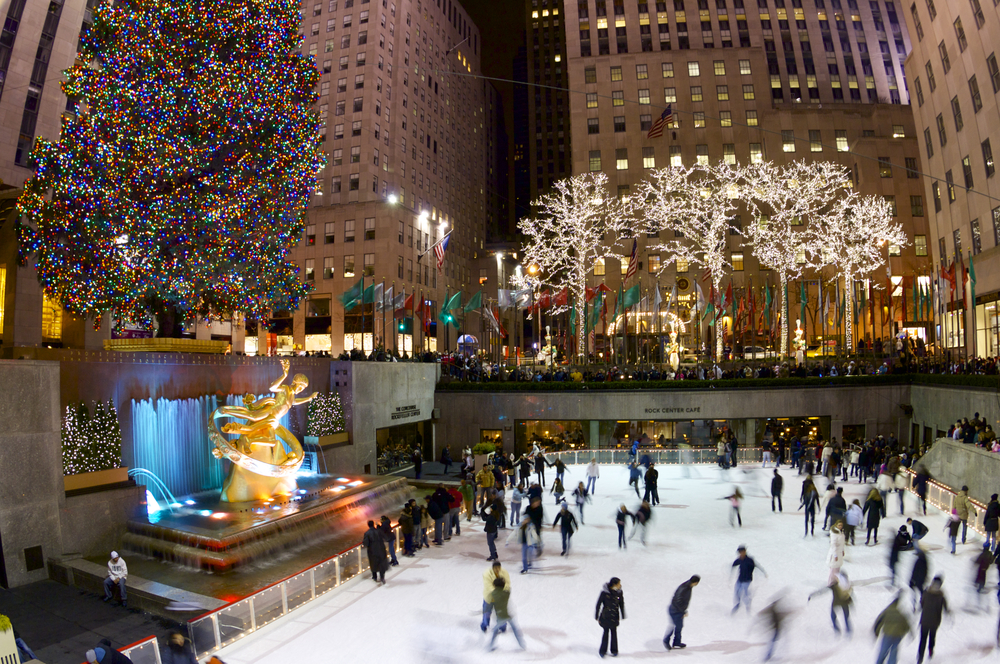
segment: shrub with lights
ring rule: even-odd
[[[343,408],[339,394],[335,393],[321,393],[308,404],[308,417],[307,436],[325,436],[343,432],[346,426]]]
[[[121,431],[116,409],[112,401],[96,403],[92,415],[84,403],[70,404],[66,409],[62,424],[62,450],[64,475],[72,475],[112,469],[121,467],[122,441]]]
[[[82,37],[77,63],[66,71],[63,89],[69,100],[58,142],[39,139],[30,158],[36,174],[25,184],[18,209],[24,220],[18,228],[22,261],[34,258],[43,291],[73,314],[97,319],[108,311],[123,322],[148,326],[156,318],[160,336],[178,336],[182,324],[198,317],[229,317],[240,311],[250,320],[261,320],[275,309],[294,310],[308,290],[287,254],[302,234],[303,218],[324,165],[316,91],[319,74],[314,57],[300,53],[301,4],[298,0],[148,0],[101,3],[94,11],[94,22]]]

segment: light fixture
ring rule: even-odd
[[[396,194],[389,194],[387,198],[387,202],[391,205],[396,205],[398,202],[398,198]]]

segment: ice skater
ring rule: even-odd
[[[586,489],[583,482],[579,482],[578,487],[573,491],[573,495],[580,517],[580,524],[584,526],[584,506],[586,502],[591,502],[591,498],[587,488]]]
[[[896,573],[896,569],[901,551],[910,551],[913,547],[909,534],[905,526],[900,526],[894,538],[890,552],[888,565],[889,564],[891,580],[891,585],[895,585]]]
[[[751,602],[750,585],[753,580],[754,570],[759,569],[767,578],[767,573],[761,566],[757,565],[754,559],[747,555],[747,548],[741,544],[737,550],[738,556],[732,565],[733,570],[738,568],[738,576],[734,593],[734,606],[731,613],[735,614],[744,603],[748,614],[751,609]]]
[[[780,597],[764,609],[759,616],[766,622],[772,634],[764,660],[766,662],[770,661],[774,654],[784,626],[790,613],[784,606]]]
[[[845,539],[852,547],[855,543],[855,536],[857,527],[859,526],[863,517],[863,510],[859,502],[856,498],[847,510],[845,517]]]
[[[599,468],[597,462],[596,457],[592,457],[590,462],[586,468],[586,475],[587,479],[586,486],[586,490],[591,494],[595,493],[596,487],[596,480],[599,476]]]
[[[643,502],[649,502],[653,505],[659,504],[658,489],[657,491],[658,472],[655,468],[653,463],[649,462],[647,471],[644,476],[645,489]]]
[[[911,527],[911,538],[914,543],[926,536],[929,531],[926,525],[921,522],[907,517],[906,523]]]
[[[492,596],[496,586],[494,585],[497,580],[501,581],[503,587],[510,590],[510,577],[499,561],[494,561],[490,567],[483,574],[483,586],[484,586],[482,611],[481,631],[486,632],[490,624],[491,618],[494,608]]]
[[[776,466],[773,471],[773,476],[771,482],[771,502],[772,512],[775,512],[775,501],[777,501],[777,511],[782,513],[782,501],[783,479]]]
[[[897,660],[898,648],[901,641],[910,631],[910,624],[906,616],[899,608],[899,595],[879,614],[874,624],[874,633],[876,637],[883,635],[876,664],[894,664]]]
[[[836,580],[843,566],[845,555],[845,537],[842,530],[842,522],[838,521],[831,526],[830,533],[830,545],[827,557],[827,564],[830,570],[829,575],[829,582],[832,583]]]
[[[519,524],[522,502],[525,496],[524,490],[522,484],[518,484],[512,491],[511,499],[510,512],[511,517],[510,522],[511,526]]]
[[[724,499],[729,501],[731,509],[729,515],[729,525],[734,527],[734,522],[738,521],[740,527],[742,527],[742,522],[740,510],[743,499],[743,495],[739,487],[734,487],[733,493],[725,497]]]
[[[923,664],[925,645],[928,646],[928,655],[933,659],[937,631],[940,625],[943,612],[950,612],[945,596],[942,591],[943,579],[939,574],[932,581],[927,591],[923,593],[920,602],[921,609],[920,620],[920,637],[918,649],[918,664]]]
[[[651,516],[651,507],[648,502],[643,501],[635,513],[633,529],[629,536],[629,541],[633,538],[638,529],[640,532],[640,541],[644,546],[646,543],[646,533]]]
[[[807,478],[803,483],[799,509],[804,509],[805,525],[805,536],[810,535],[810,531],[814,536],[816,510],[819,502],[818,494],[815,486],[811,478]]]
[[[642,497],[640,493],[638,484],[641,477],[641,472],[637,464],[633,461],[629,466],[629,485],[634,488],[638,500]]]
[[[531,567],[531,563],[533,555],[540,541],[539,536],[535,528],[530,515],[526,514],[516,529],[513,529],[508,537],[507,542],[514,540],[521,545],[522,555],[522,567],[521,574],[526,574]]]
[[[834,631],[839,634],[841,630],[837,618],[837,610],[840,609],[843,615],[846,633],[851,634],[852,630],[850,620],[850,607],[853,602],[852,591],[852,586],[848,576],[845,572],[841,571],[836,578],[831,581],[827,587],[816,591],[809,595],[807,601],[811,601],[812,598],[829,590],[832,594],[831,617]]]
[[[503,579],[498,578],[493,581],[494,588],[491,594],[491,603],[497,616],[497,622],[493,629],[488,649],[492,651],[495,647],[495,642],[499,632],[504,631],[508,623],[522,651],[526,648],[522,635],[517,625],[513,620],[509,610],[509,582],[505,584]]]
[[[571,543],[571,538],[577,527],[576,519],[569,509],[567,503],[563,502],[561,509],[556,516],[552,525],[554,529],[561,524],[562,551],[560,555],[564,556],[568,555]]]
[[[385,585],[385,573],[389,566],[385,545],[385,541],[380,531],[376,529],[374,521],[370,520],[367,523],[368,529],[364,535],[362,545],[366,549],[371,573],[372,573],[372,580],[381,585]]]
[[[911,592],[912,606],[912,610],[915,611],[919,600],[923,596],[928,572],[928,562],[926,554],[919,543],[914,543],[914,549],[916,556],[911,572],[909,584],[909,588]]]
[[[610,651],[613,657],[618,655],[618,648],[617,629],[621,619],[625,619],[624,599],[619,577],[612,577],[602,590],[595,608],[595,618],[603,630],[599,654],[602,658],[608,653],[609,639],[610,634]]]
[[[984,592],[989,568],[994,563],[994,557],[990,550],[988,542],[983,544],[982,550],[974,561],[975,568],[974,581],[974,591],[977,609],[981,609],[981,597]],[[1000,589],[998,589],[998,597],[1000,597]]]
[[[867,527],[866,545],[870,545],[874,534],[874,545],[878,544],[877,538],[880,520],[886,516],[885,504],[880,493],[877,489],[872,489],[869,493],[862,512],[868,515],[866,523]]]
[[[616,516],[616,523],[618,531],[618,548],[627,548],[626,542],[625,531],[627,521],[630,517],[634,525],[636,516],[628,510],[625,504],[621,504]]]
[[[558,477],[556,477],[550,490],[550,494],[554,495],[555,499],[555,505],[559,506],[558,505],[562,502],[565,491],[562,480]]]
[[[684,619],[688,614],[688,608],[691,600],[693,588],[700,583],[700,575],[693,575],[677,588],[668,607],[668,612],[671,622],[664,636],[663,643],[668,651],[675,648],[682,649],[687,646],[682,641],[682,631],[684,623]]]

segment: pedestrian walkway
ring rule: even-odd
[[[102,638],[108,638],[117,649],[153,635],[163,639],[171,629],[179,628],[179,624],[133,609],[125,609],[113,604],[105,604],[100,596],[67,586],[51,580],[45,580],[12,589],[0,589],[0,613],[8,616],[20,636],[32,649],[38,659],[46,664],[79,664],[84,660],[86,651],[95,646]]]
[[[420,481],[431,482],[453,482],[457,483],[461,480],[460,464],[456,463],[452,464],[447,475],[444,471],[444,465],[439,462],[430,461],[422,462],[422,469]],[[411,480],[416,479],[414,465],[408,465],[394,470],[389,474],[405,477]]]

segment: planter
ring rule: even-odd
[[[229,348],[229,342],[221,340],[202,340],[182,338],[141,338],[137,339],[120,339],[104,340],[104,349],[113,351],[126,352],[175,352],[213,354],[224,354]]]
[[[322,448],[337,447],[351,444],[349,433],[347,431],[324,436],[319,436],[317,444]]]
[[[74,475],[64,476],[64,490],[68,492],[82,489],[86,489],[101,486],[118,484],[128,481],[128,467],[112,469]]]
[[[0,632],[0,662],[19,662],[19,655],[15,640],[13,628]]]

